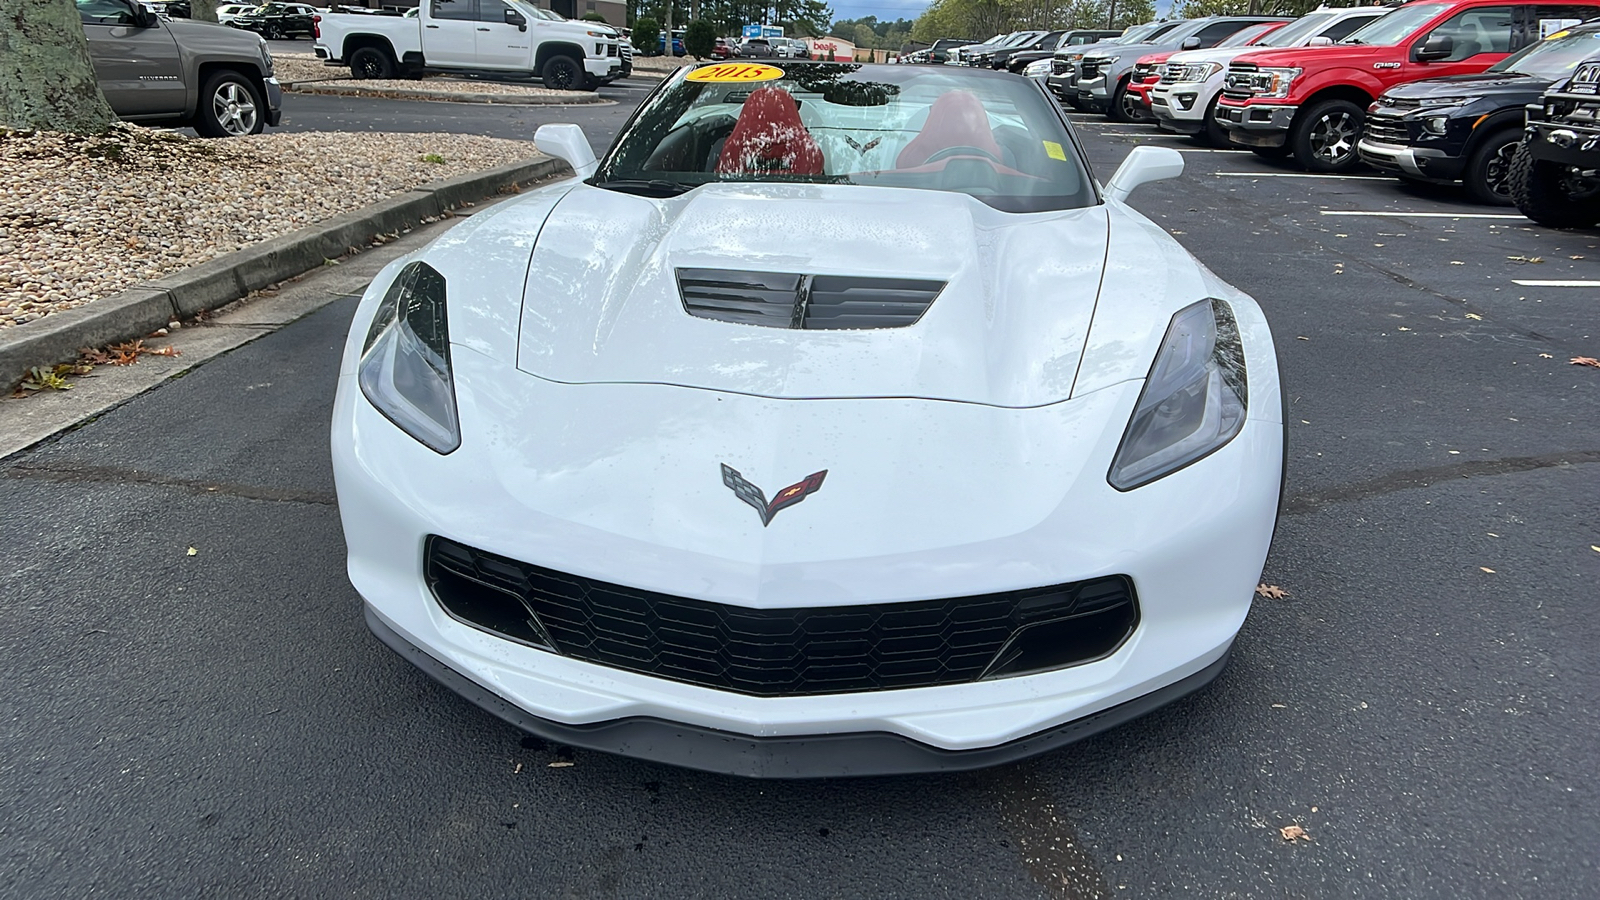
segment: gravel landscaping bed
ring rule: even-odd
[[[533,142],[450,134],[332,133],[271,133],[239,139],[209,140],[121,124],[102,137],[0,130],[0,165],[8,176],[0,186],[0,329],[109,296],[137,284],[445,178],[535,157]]]

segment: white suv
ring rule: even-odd
[[[1212,114],[1221,91],[1229,62],[1235,57],[1267,48],[1299,47],[1337,42],[1374,19],[1390,11],[1388,7],[1371,6],[1347,8],[1319,8],[1267,35],[1258,42],[1248,46],[1191,50],[1174,53],[1167,59],[1163,74],[1151,92],[1150,101],[1159,129],[1201,137],[1216,146],[1229,146],[1225,130],[1214,122]]]

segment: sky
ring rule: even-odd
[[[913,20],[928,6],[928,0],[827,0],[835,19],[855,19],[874,14],[878,19],[891,21],[901,18]],[[1166,15],[1170,10],[1173,0],[1156,0],[1156,8],[1159,15]]]

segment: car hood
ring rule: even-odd
[[[556,382],[662,384],[789,399],[910,397],[1016,407],[1044,405],[1069,398],[1099,291],[1107,252],[1108,214],[1104,206],[1028,215],[1000,212],[964,194],[841,185],[712,184],[673,198],[657,200],[578,184],[557,201],[534,243],[523,296],[516,366],[525,372]],[[677,269],[703,269],[929,280],[945,284],[919,321],[906,327],[847,330],[807,330],[740,324],[690,316],[678,289]]]
[[[1225,48],[1198,49],[1181,51],[1172,54],[1167,61],[1172,64],[1184,64],[1207,63],[1213,62],[1225,64],[1242,55],[1253,52],[1263,52],[1260,48],[1250,47],[1231,47]]]
[[[1314,60],[1318,66],[1327,67],[1343,63],[1364,67],[1372,57],[1382,57],[1386,62],[1396,55],[1396,48],[1384,46],[1336,44],[1311,47],[1300,47],[1265,50],[1250,48],[1238,48],[1245,51],[1232,61],[1240,63],[1249,63],[1264,67],[1306,67],[1307,60]]]
[[[1466,95],[1476,97],[1526,96],[1529,100],[1516,102],[1531,102],[1542,94],[1553,82],[1547,79],[1501,72],[1495,73],[1481,73],[1433,78],[1398,85],[1385,92],[1385,96],[1400,99],[1424,100],[1442,97]]]

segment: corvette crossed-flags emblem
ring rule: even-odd
[[[808,476],[801,481],[778,491],[770,504],[761,489],[747,480],[736,470],[725,464],[721,464],[721,471],[724,484],[732,490],[739,499],[755,508],[761,518],[764,527],[768,526],[778,512],[802,501],[805,497],[819,489],[828,471],[822,470]]]

